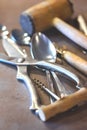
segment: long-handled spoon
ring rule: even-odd
[[[55,49],[54,45],[53,44],[50,40],[47,40],[47,43],[46,40],[46,36],[45,35],[40,33],[36,33],[35,35],[36,35],[37,44],[33,46],[33,48],[35,56],[39,57],[39,58],[40,60],[42,54],[42,58],[45,59],[49,60],[50,61],[48,57],[49,57],[49,54],[47,58],[46,55],[47,54],[46,51],[47,51],[45,47],[44,46],[46,44],[47,47],[47,49],[48,47],[50,51],[49,52],[51,56],[54,56],[53,54],[55,53],[56,54],[56,53],[60,55],[61,57],[62,58],[71,65],[78,70],[84,74],[87,75],[87,61],[79,56],[75,54],[74,53],[67,50],[64,50],[60,48],[61,49]],[[38,41],[37,39],[39,36],[40,43]],[[55,57],[53,57],[55,60],[56,55],[55,54]],[[43,46],[42,50],[41,49],[42,46]],[[41,43],[41,45],[38,45],[40,44]],[[51,48],[52,46],[52,49],[50,49]],[[44,45],[42,45],[42,44],[44,44]],[[42,40],[43,39],[45,40]],[[39,49],[38,47],[39,46]],[[39,53],[39,56],[38,55]]]
[[[44,60],[50,62],[55,62],[56,60],[56,50],[53,44],[50,39],[40,32],[36,33],[33,35],[31,42],[32,41],[31,47],[32,51],[32,54],[35,59],[40,60]],[[55,82],[56,82],[56,86],[58,91],[60,95],[60,97],[62,97],[66,96],[65,89],[61,82],[60,81],[55,73],[56,72],[51,72],[51,73],[53,77]]]
[[[25,45],[23,46],[27,45],[31,46],[31,37],[26,33],[19,29],[12,29],[11,34],[11,38],[16,41],[18,45]],[[47,42],[47,38],[45,39],[44,37],[44,41],[45,43],[43,44],[49,47],[45,48],[45,52],[47,53],[42,56],[41,54],[41,59],[45,60],[44,59],[46,60],[47,59],[51,61],[52,62],[58,62],[59,63],[60,62],[61,64],[62,60],[60,60],[60,59],[56,57],[56,52],[55,48],[52,44],[48,44],[48,46],[46,42]],[[37,54],[39,53],[35,52],[37,53],[36,56],[37,58]],[[52,42],[49,40],[48,38],[49,42]],[[38,57],[40,57],[39,54]],[[41,47],[42,49],[42,44]],[[49,50],[47,49],[50,48]],[[32,56],[33,58],[33,55]]]

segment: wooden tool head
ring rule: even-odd
[[[38,4],[33,6],[22,13],[20,17],[20,23],[24,31],[28,33],[30,35],[31,35],[35,32],[42,31],[49,28],[51,25],[52,27],[52,21],[54,17],[58,17],[64,20],[65,20],[69,19],[72,15],[73,12],[72,5],[70,2],[71,1],[65,0],[46,0]]]

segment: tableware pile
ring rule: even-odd
[[[83,49],[87,50],[87,47],[86,24],[84,21],[83,17],[79,16],[77,20],[81,30],[86,34],[84,34],[78,30],[74,27],[63,21],[61,18],[65,19],[70,18],[70,17],[72,13],[71,3],[70,3],[66,0],[61,0],[58,7],[59,9],[57,12],[56,0],[52,1],[54,0],[48,1],[43,2],[32,7],[28,10],[22,13],[20,19],[20,23],[22,27],[23,30],[15,29],[13,29],[10,33],[7,29],[5,25],[0,25],[0,37],[3,47],[4,51],[5,49],[6,54],[4,54],[0,53],[0,61],[1,63],[16,67],[17,69],[17,73],[16,77],[18,80],[22,80],[25,84],[29,93],[29,99],[31,103],[30,102],[29,109],[35,114],[43,121],[45,121],[49,119],[57,114],[61,113],[73,108],[74,106],[78,106],[82,102],[87,101],[87,95],[86,80],[84,84],[83,78],[79,74],[84,75],[85,79],[86,78],[87,72],[87,61],[78,55],[68,50],[61,48],[60,47],[56,48],[55,43],[50,40],[42,31],[47,28],[48,28],[52,25],[55,27],[62,33],[74,42]],[[45,76],[47,81],[47,85],[43,85],[45,84],[36,76],[32,77],[31,75],[32,75],[31,69],[33,70],[35,69],[40,75],[42,71],[43,72]],[[39,95],[38,88],[46,94],[49,99],[49,103],[45,104],[42,103],[40,99],[44,97]],[[46,13],[48,14],[49,18],[47,18],[44,24],[40,24],[39,21],[45,17]],[[72,88],[67,82],[67,85],[63,84],[65,78],[66,79],[71,82],[74,90],[72,92]],[[59,19],[59,14],[59,10],[61,11],[62,7],[65,6],[66,4],[67,10],[67,11],[63,13],[63,12],[60,13],[60,17]],[[43,12],[43,16],[36,10],[39,9]],[[78,71],[78,74],[73,72],[75,72],[75,70]],[[70,86],[68,90],[66,86]],[[67,66],[63,63],[66,62]],[[57,17],[56,15],[54,14],[58,13]],[[70,69],[70,66],[74,70]],[[38,15],[35,14],[36,11]],[[52,8],[48,8],[46,7],[51,7]],[[31,19],[31,15],[33,16]],[[24,49],[24,45],[26,49]],[[39,18],[37,17],[36,16],[39,16]],[[54,7],[54,12],[53,10]],[[37,18],[35,19],[32,18]]]

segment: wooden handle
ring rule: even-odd
[[[54,27],[55,27],[62,33],[67,37],[76,43],[80,46],[84,48],[85,49],[87,49],[87,36],[86,36],[81,32],[68,24],[60,19],[59,18],[55,18],[54,17],[53,22]]]
[[[64,51],[63,56],[64,59],[70,64],[80,71],[84,74],[87,75],[87,61],[85,60],[73,53],[68,51]]]
[[[52,21],[54,17],[59,17],[64,20],[71,18],[73,12],[72,8],[72,4],[68,1],[70,0],[44,0],[44,1],[31,7],[23,12],[20,17],[20,23],[23,29],[24,30],[30,35],[31,35],[35,32],[43,31],[44,30],[50,27],[51,25],[52,27]]]
[[[54,103],[47,106],[43,106],[38,110],[39,116],[42,121],[45,121],[60,113],[64,112],[68,110],[79,103],[85,101],[87,101],[87,89],[85,88],[81,88],[81,89],[74,93],[64,98],[59,100],[59,101],[54,102]]]

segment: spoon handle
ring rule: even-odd
[[[54,102],[54,103],[47,106],[42,106],[38,111],[39,116],[42,121],[45,121],[60,113],[64,112],[68,110],[74,106],[84,101],[87,101],[87,88],[81,88],[81,89],[74,93],[66,97],[61,99],[58,101]]]

